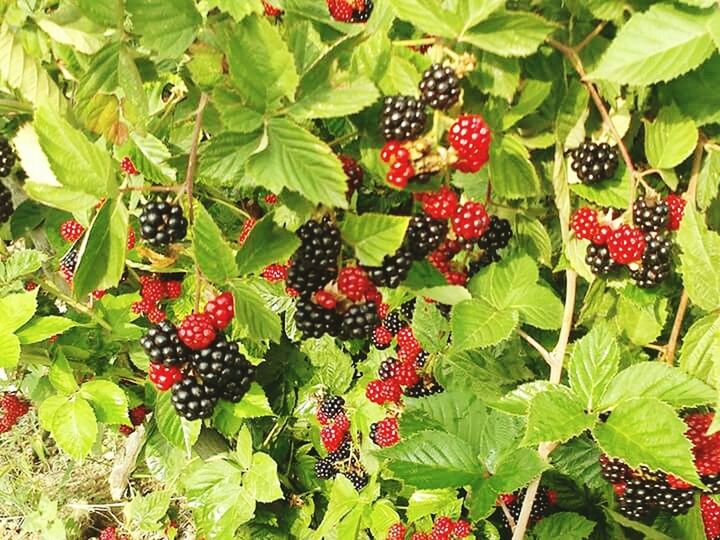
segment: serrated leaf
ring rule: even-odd
[[[217,484],[197,498],[197,505],[192,515],[197,525],[198,532],[207,538],[228,539],[236,538],[236,530],[243,524],[251,520],[255,512],[256,503],[246,488],[231,480],[227,480]]]
[[[442,286],[437,286],[422,288],[415,291],[415,294],[442,304],[453,306],[457,304],[471,299],[471,295],[464,287],[457,285],[446,285]]]
[[[240,94],[231,88],[217,85],[213,93],[213,105],[218,109],[224,125],[227,129],[233,132],[244,133],[251,133],[260,130],[264,123],[264,118],[262,114],[249,108]]]
[[[124,156],[130,157],[135,167],[146,180],[169,186],[176,181],[177,171],[168,162],[171,157],[171,153],[163,142],[148,132],[144,136],[133,130],[128,140],[118,151]]]
[[[489,94],[500,97],[510,102],[515,94],[519,85],[520,79],[520,68],[518,58],[506,58],[487,52],[483,52],[479,58],[477,70],[468,75],[470,81],[478,86]]]
[[[208,6],[218,8],[228,13],[238,22],[251,13],[261,13],[262,9],[262,5],[257,2],[238,2],[235,0],[208,0]]]
[[[593,431],[594,436],[603,451],[611,457],[620,458],[631,467],[635,469],[644,464],[651,469],[665,471],[699,487],[701,483],[694,465],[690,441],[683,436],[687,426],[676,414],[672,407],[656,399],[644,398],[637,398],[622,402],[613,411],[606,422],[597,424]]]
[[[48,375],[49,380],[53,387],[60,393],[67,395],[74,393],[78,388],[77,382],[70,366],[64,354],[60,350],[55,360],[50,367]]]
[[[666,3],[652,5],[647,11],[635,13],[627,23],[621,27],[617,35],[595,69],[587,76],[591,79],[602,79],[622,84],[647,85],[672,79],[697,67],[713,53],[715,47],[706,26],[709,19],[709,14],[692,10],[682,9]],[[662,28],[662,32],[658,32],[658,28]]]
[[[279,316],[270,310],[256,290],[247,284],[234,280],[231,284],[235,301],[235,318],[238,323],[246,328],[250,337],[257,340],[268,340],[279,342],[281,335],[281,324]]]
[[[193,225],[193,245],[198,266],[205,276],[215,284],[224,284],[229,280],[238,275],[238,271],[233,250],[224,238],[220,229],[208,212],[200,203],[195,205],[195,221]]]
[[[565,441],[592,427],[596,421],[596,416],[586,413],[583,401],[568,388],[559,384],[534,396],[531,401],[528,413],[527,430],[522,442],[524,446],[537,444],[544,442]]]
[[[502,56],[527,56],[533,54],[555,28],[553,24],[537,15],[525,12],[505,12],[494,14],[474,27],[463,35],[461,40],[489,52]]]
[[[21,350],[21,345],[18,337],[12,334],[0,334],[0,368],[7,369],[14,368],[17,364],[20,358]]]
[[[10,294],[0,298],[0,334],[9,334],[13,333],[29,321],[35,313],[37,306],[37,290],[33,290],[35,291]]]
[[[251,495],[258,501],[268,503],[282,498],[283,494],[278,477],[277,468],[277,463],[267,454],[258,452],[253,454],[250,469],[243,479],[243,484]]]
[[[268,121],[267,127],[268,147],[260,153],[253,156],[248,163],[248,172],[257,183],[276,193],[281,192],[283,188],[298,192],[313,203],[319,203],[344,209],[347,205],[346,197],[347,181],[340,162],[327,145],[306,130],[285,119],[276,118]]]
[[[495,469],[494,473],[488,481],[497,494],[510,493],[526,485],[534,479],[540,476],[543,472],[549,468],[549,464],[543,460],[535,449],[523,448],[518,448],[504,456],[500,460]]]
[[[451,319],[452,337],[452,347],[455,352],[478,348],[482,348],[497,344],[507,339],[518,325],[518,312],[508,309],[498,310],[485,300],[479,299],[473,299],[461,302],[453,307]]]
[[[546,519],[541,520],[533,529],[534,534],[538,540],[556,540],[561,538],[564,540],[582,540],[588,538],[592,533],[596,525],[596,523],[579,514],[572,512],[560,512],[550,516]]]
[[[720,265],[720,235],[708,229],[704,219],[691,205],[687,205],[681,225],[677,235],[677,241],[682,250],[680,257],[684,285],[689,297],[693,303],[706,311],[713,311],[720,308],[720,272],[716,272]]]
[[[434,305],[423,300],[419,300],[416,304],[415,310],[413,316],[413,322],[412,327],[415,336],[425,350],[431,354],[439,352],[446,346],[450,331],[450,326],[447,320]]]
[[[456,490],[450,489],[439,489],[437,490],[414,490],[408,501],[407,516],[409,522],[415,522],[424,517],[429,516],[434,514],[451,516],[458,514],[463,502],[457,496]]]
[[[139,530],[151,532],[156,531],[162,528],[161,521],[167,512],[171,499],[171,492],[162,490],[151,492],[145,496],[139,495],[135,496],[127,505],[124,509],[124,513],[128,521]]]
[[[494,142],[491,148],[491,156],[489,164],[493,190],[499,197],[509,199],[518,199],[531,197],[538,194],[540,190],[540,181],[536,170],[531,161],[529,152],[517,137],[507,134],[498,142]]]
[[[251,155],[261,148],[262,140],[262,132],[243,133],[225,132],[213,138],[206,144],[202,145],[199,160],[198,175],[208,182],[219,185],[232,185],[238,182],[244,174],[246,164]]]
[[[418,434],[382,452],[382,456],[388,459],[387,467],[399,478],[416,487],[423,489],[429,489],[447,487],[459,487],[469,483],[482,472],[482,467],[476,459],[470,445],[458,437],[439,431],[426,431]]]
[[[235,459],[243,469],[249,469],[252,463],[253,445],[252,436],[248,428],[247,424],[243,425],[237,436],[234,454]]]
[[[593,411],[613,378],[618,372],[620,355],[616,340],[617,336],[612,333],[608,325],[604,324],[598,324],[593,326],[589,333],[575,343],[572,352],[568,373],[571,388],[578,397],[585,402],[585,409]]]
[[[249,390],[238,403],[233,405],[233,414],[239,418],[254,418],[275,415],[270,406],[264,390],[258,383],[253,382]]]
[[[337,81],[329,82],[325,85],[314,88],[311,92],[301,96],[295,104],[289,109],[288,113],[299,120],[323,118],[333,118],[357,113],[370,106],[379,98],[379,93],[373,82],[363,76],[352,78],[346,76]]]
[[[306,339],[299,348],[308,358],[314,367],[314,372],[311,382],[315,384],[320,384],[328,388],[328,390],[336,394],[343,394],[350,386],[355,371],[350,355],[341,349],[335,340],[326,335],[318,339]]]
[[[103,46],[102,29],[85,17],[83,12],[71,5],[60,5],[60,8],[48,15],[35,17],[35,21],[54,41],[65,44],[82,53],[92,55]]]
[[[685,117],[674,104],[661,109],[654,122],[645,124],[645,151],[649,164],[656,168],[662,169],[675,167],[691,154],[696,145],[699,133],[692,119]]]
[[[76,460],[82,460],[90,451],[95,441],[97,434],[97,422],[93,410],[87,401],[76,396],[57,409],[52,417],[52,434],[61,449]]]
[[[292,233],[275,225],[273,213],[268,213],[262,219],[258,221],[237,253],[236,258],[238,273],[242,275],[257,273],[266,266],[273,263],[283,263],[288,260],[301,243],[298,237]]]
[[[126,0],[125,7],[132,17],[133,31],[141,36],[141,42],[149,48],[155,51],[163,58],[178,58],[192,42],[202,21],[202,17],[197,10],[193,0]]]
[[[503,117],[503,129],[506,130],[510,128],[527,115],[531,114],[536,111],[549,95],[552,89],[552,83],[544,81],[534,80],[530,79],[525,81],[525,85],[519,98],[517,103],[508,110]]]
[[[400,517],[394,507],[393,503],[386,499],[382,499],[374,502],[370,516],[370,529],[374,538],[385,538],[391,526],[400,521]]]
[[[322,521],[317,529],[315,538],[319,540],[335,528],[345,515],[358,505],[359,498],[360,496],[351,483],[346,477],[339,475],[334,482],[330,493],[328,506]]]
[[[708,381],[717,358],[720,358],[720,315],[710,314],[693,323],[684,335],[679,357],[679,365],[682,370],[702,380]]]
[[[384,256],[395,252],[401,246],[410,218],[403,216],[394,216],[368,213],[360,216],[347,213],[341,229],[343,240],[355,248],[355,253],[362,264],[373,266],[380,266]]]
[[[18,279],[28,274],[33,273],[41,268],[42,263],[48,257],[39,251],[31,249],[13,251],[7,259],[0,263],[0,283],[9,284]],[[17,208],[14,213],[17,214]]]
[[[202,425],[202,420],[189,421],[178,416],[172,403],[170,392],[163,392],[158,394],[154,411],[154,418],[158,429],[165,439],[176,448],[184,450],[187,456],[189,456],[192,448],[199,436]]]
[[[98,421],[107,424],[130,424],[128,413],[128,400],[124,391],[116,384],[107,380],[95,379],[83,383],[80,389],[80,394],[91,403]]]
[[[697,205],[701,209],[706,209],[717,196],[720,188],[720,184],[717,180],[720,175],[720,151],[715,150],[710,148],[706,148],[707,155],[703,163],[699,174],[696,198]]]
[[[613,178],[594,185],[587,185],[579,182],[575,173],[568,163],[567,170],[568,178],[574,182],[569,184],[571,191],[583,198],[599,205],[618,208],[627,208],[629,204],[630,192],[631,187],[630,174],[622,162]]]
[[[522,384],[498,400],[491,403],[493,407],[510,414],[521,416],[527,415],[529,410],[532,399],[537,395],[553,388],[553,384],[545,380],[540,380]]]
[[[646,290],[630,285],[625,287],[617,302],[615,322],[633,343],[640,345],[645,345],[654,341],[659,336],[663,329],[667,318],[667,298],[657,296]]]
[[[50,396],[41,403],[38,408],[38,418],[41,426],[48,431],[52,431],[53,420],[55,415],[59,409],[63,407],[72,399],[64,395],[55,394],[55,395]]]
[[[455,38],[462,32],[461,20],[448,11],[444,11],[438,0],[391,0],[390,2],[398,18],[408,21],[421,30],[431,35],[436,35],[449,38]]]
[[[628,399],[637,398],[655,398],[677,408],[690,407],[712,403],[717,397],[715,390],[699,380],[691,377],[679,369],[660,362],[642,362],[627,368],[615,376],[601,400],[599,407],[603,409],[610,408]]]
[[[697,69],[681,77],[670,82],[665,88],[668,95],[668,101],[672,100],[680,109],[686,115],[693,119],[699,126],[720,121],[720,96],[711,91],[720,76],[720,55],[714,55]]]
[[[588,437],[578,437],[556,448],[551,455],[553,467],[559,472],[574,479],[580,485],[584,485],[592,489],[598,489],[607,485],[602,477],[599,462],[601,453],[596,444]]]

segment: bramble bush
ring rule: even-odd
[[[720,129],[720,13],[714,0],[325,0],[6,0],[0,3],[0,220],[0,364],[2,379],[0,438],[34,417],[50,436],[33,441],[32,452],[44,459],[43,444],[83,463],[121,442],[106,488],[117,521],[96,532],[71,527],[69,513],[46,496],[33,501],[36,510],[18,520],[16,533],[45,538],[193,538],[549,539],[720,539],[720,422],[714,416],[720,385]]]

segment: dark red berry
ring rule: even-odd
[[[571,227],[573,231],[578,238],[591,240],[596,233],[599,226],[597,212],[593,209],[586,207],[582,207],[575,212],[572,217]]]
[[[673,231],[679,229],[684,213],[684,211],[687,201],[680,196],[673,194],[669,194],[666,198],[665,202],[666,202],[669,208],[669,213],[668,228]]]
[[[130,157],[127,156],[122,159],[120,167],[122,171],[130,175],[136,175],[140,172],[136,168]]]
[[[230,323],[234,316],[234,299],[231,292],[224,292],[207,303],[205,309],[205,313],[210,319],[215,328],[220,330],[226,328]]]
[[[356,302],[365,298],[365,293],[373,286],[366,272],[360,267],[351,266],[343,268],[339,273],[337,279],[338,289],[351,301]]]
[[[257,222],[254,218],[249,218],[243,223],[241,231],[238,238],[238,244],[243,245],[252,230]]]
[[[607,244],[610,255],[615,262],[619,264],[627,264],[641,259],[646,245],[644,234],[639,230],[624,224],[614,231],[609,236]]]
[[[60,230],[60,234],[63,239],[68,242],[74,242],[78,240],[84,233],[85,229],[80,223],[73,219],[71,219],[66,221],[61,225]]]
[[[399,428],[397,418],[393,417],[388,417],[371,425],[370,432],[370,438],[375,444],[381,447],[388,447],[397,443],[400,439]]]
[[[216,336],[215,324],[213,318],[209,315],[205,313],[196,313],[188,316],[183,320],[178,330],[178,336],[183,343],[191,349],[198,350],[207,348],[214,340]]]
[[[166,366],[162,364],[151,363],[149,365],[149,379],[159,391],[167,391],[177,382],[183,379],[183,375],[179,368],[174,366]]]

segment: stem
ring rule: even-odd
[[[605,27],[608,21],[603,21],[596,26],[586,37],[573,47],[573,49],[577,54],[588,45],[596,36],[600,34]]]
[[[358,136],[358,131],[354,131],[347,134],[341,136],[327,143],[329,147],[330,146],[334,146],[342,144]]]
[[[182,190],[184,186],[128,186],[120,189],[119,191],[124,192],[137,192],[135,191],[144,192],[178,192]]]
[[[433,37],[428,37],[430,38],[425,38],[409,40],[401,40],[393,41],[392,44],[394,46],[409,46],[407,47],[413,46],[432,45],[437,42],[437,38]]]
[[[515,521],[508,509],[506,504],[501,500],[500,501],[500,506],[507,521],[510,528],[510,530],[514,532],[516,525]]]
[[[704,149],[704,138],[701,134],[695,149],[691,171],[691,175],[686,193],[686,199],[694,205],[696,196],[697,187],[702,160],[702,157]]]
[[[517,333],[531,345],[543,358],[548,364],[552,367],[554,361],[549,351],[541,344],[532,337],[522,330],[518,328]]]
[[[38,284],[50,292],[77,311],[86,315],[103,328],[108,331],[112,331],[113,330],[109,323],[100,317],[88,307],[65,294],[56,287],[53,283],[46,279],[38,279]]]

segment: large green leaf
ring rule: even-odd
[[[613,378],[618,373],[620,352],[616,342],[617,337],[606,324],[595,324],[588,334],[575,343],[572,352],[568,373],[570,384],[574,392],[585,404],[585,409],[593,411]]]
[[[0,333],[5,334],[13,333],[28,322],[35,313],[37,306],[37,290],[33,290],[35,291],[10,294],[0,298]]]
[[[390,0],[393,9],[399,18],[410,22],[421,30],[431,35],[436,35],[449,38],[455,38],[461,33],[461,19],[448,11],[444,11],[439,0]]]
[[[540,190],[540,180],[531,160],[529,152],[518,138],[512,135],[505,135],[491,146],[491,156],[489,164],[493,190],[499,197],[510,199],[528,198],[538,194]]]
[[[462,41],[469,43],[483,50],[502,56],[527,56],[533,54],[555,28],[554,25],[541,17],[531,13],[506,11],[491,16],[464,34]]]
[[[230,279],[238,275],[238,271],[234,253],[228,242],[223,237],[222,232],[202,204],[196,204],[195,209],[195,221],[193,225],[193,245],[198,266],[205,276],[214,283],[221,285],[226,283]]]
[[[262,298],[255,289],[245,282],[233,281],[231,285],[235,301],[235,319],[241,326],[246,328],[250,337],[257,340],[271,340],[279,343],[281,335],[281,324],[279,316],[268,308]]]
[[[262,140],[261,132],[242,133],[224,132],[213,138],[206,144],[202,145],[199,159],[198,176],[212,184],[225,185],[237,183],[243,176],[246,164],[251,155],[261,148]]]
[[[329,82],[325,85],[314,88],[311,92],[301,97],[287,112],[299,120],[303,120],[315,118],[332,118],[354,114],[373,104],[379,97],[378,91],[373,83],[365,77],[350,78],[350,76],[343,76],[339,80]]]
[[[696,201],[699,208],[704,210],[710,205],[717,196],[720,189],[720,183],[716,181],[720,174],[720,151],[712,148],[706,148],[707,155],[702,165],[699,175],[697,188]]]
[[[177,448],[185,451],[186,455],[190,455],[191,450],[198,438],[202,425],[202,420],[189,421],[178,416],[172,403],[170,391],[158,394],[154,411],[154,416],[157,427],[160,432],[170,444]]]
[[[19,339],[16,335],[10,334],[0,334],[0,368],[6,369],[15,367],[20,359],[21,349],[21,344]]]
[[[133,131],[128,140],[119,151],[122,155],[130,157],[135,167],[146,180],[167,185],[175,183],[177,172],[168,162],[171,157],[171,153],[164,143],[149,132],[143,135]]]
[[[155,51],[163,58],[178,58],[192,42],[202,21],[202,17],[197,10],[193,0],[126,0],[126,9],[131,14],[134,32],[140,34],[142,44]]]
[[[645,151],[649,164],[656,168],[663,169],[675,167],[691,154],[698,140],[698,131],[692,119],[685,117],[675,105],[661,109],[654,122],[645,124]]]
[[[280,192],[284,188],[298,192],[314,203],[320,203],[330,206],[345,208],[347,204],[345,195],[347,188],[347,179],[340,162],[327,145],[309,132],[288,120],[277,118],[268,121],[267,135],[269,144],[264,151],[253,156],[248,163],[248,172],[257,183],[276,193]]]
[[[60,393],[66,395],[73,394],[78,388],[77,382],[74,374],[63,352],[59,351],[54,361],[50,367],[48,374],[48,378],[53,387]]]
[[[439,352],[444,349],[450,334],[450,326],[448,321],[434,304],[423,300],[418,300],[414,311],[412,328],[415,336],[425,350],[431,354]]]
[[[113,27],[121,20],[123,6],[114,0],[78,0],[78,5],[84,15],[97,23]]]
[[[507,339],[518,325],[518,312],[508,309],[497,309],[484,299],[473,299],[461,302],[453,307],[451,319],[452,337],[452,344],[455,352],[477,348],[482,348],[497,344]]]
[[[550,466],[539,455],[535,449],[523,448],[519,448],[506,455],[498,464],[493,475],[488,481],[497,494],[510,493],[526,485],[531,481],[539,476],[545,470]]]
[[[669,95],[669,99],[675,102],[682,112],[694,120],[699,126],[720,121],[720,95],[711,91],[715,86],[716,82],[720,76],[720,55],[715,54],[698,69],[668,83],[665,90]]]
[[[684,336],[680,356],[679,366],[686,372],[703,380],[709,380],[716,359],[720,357],[720,315],[710,314],[693,323]]]
[[[46,340],[53,336],[61,334],[71,328],[78,326],[77,322],[70,319],[57,316],[48,316],[44,317],[38,317],[32,320],[16,333],[22,344],[31,344]]]
[[[585,410],[585,404],[567,387],[558,385],[554,387],[536,395],[531,400],[528,414],[527,429],[522,445],[533,445],[543,442],[565,441],[592,427],[596,420],[595,416],[588,414]]]
[[[401,246],[410,218],[403,216],[394,216],[368,213],[360,216],[348,213],[342,226],[342,236],[345,241],[355,248],[356,255],[362,264],[373,266],[380,266],[385,255],[392,254]]]
[[[253,455],[250,469],[243,480],[244,485],[257,501],[268,503],[276,500],[282,498],[283,494],[278,477],[277,468],[277,463],[267,454],[258,452]]]
[[[678,243],[682,250],[680,258],[684,284],[688,295],[694,304],[707,311],[713,311],[720,308],[720,274],[717,270],[720,266],[720,235],[712,231],[709,231],[702,215],[688,205],[685,210],[684,216],[677,237]]]
[[[667,3],[661,3],[651,6],[646,12],[637,12],[620,30],[598,65],[588,76],[592,79],[603,79],[622,84],[646,85],[672,79],[697,67],[712,54],[715,48],[707,26],[712,13],[679,8]]]
[[[268,265],[274,263],[285,263],[301,243],[295,234],[279,227],[273,222],[273,213],[268,213],[254,226],[244,243],[237,253],[236,260],[239,274],[244,275],[258,272]]]
[[[129,424],[128,411],[128,400],[124,391],[116,384],[107,380],[95,379],[83,383],[80,389],[80,394],[91,403],[98,421],[108,424]]]
[[[242,398],[239,402],[233,405],[233,415],[239,418],[256,418],[266,416],[274,416],[274,413],[269,404],[268,399],[262,387],[258,383],[253,382],[249,390]]]
[[[35,18],[38,25],[55,41],[69,46],[82,53],[92,55],[103,46],[102,28],[93,23],[90,19],[86,18],[81,10],[71,5],[64,4],[49,15],[42,15]]]
[[[535,537],[539,540],[555,540],[559,539],[568,540],[582,540],[589,537],[592,533],[596,524],[585,517],[579,514],[572,512],[559,512],[541,520],[533,530]]]
[[[90,451],[95,441],[97,434],[97,421],[92,408],[87,401],[79,396],[75,396],[57,409],[52,417],[52,433],[59,447],[69,455],[77,460],[82,460]]]

